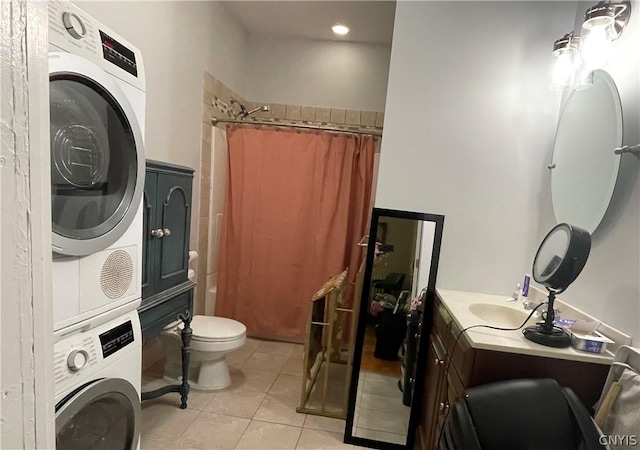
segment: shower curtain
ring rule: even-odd
[[[372,137],[338,133],[271,128],[258,129],[253,126],[234,126],[227,129],[229,156],[228,177],[225,210],[222,229],[216,315],[235,319],[245,324],[249,336],[296,341],[303,341],[312,294],[329,278],[349,267],[349,281],[354,281],[363,252],[356,244],[364,234],[368,223],[375,145]]]

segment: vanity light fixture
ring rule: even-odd
[[[588,70],[595,70],[603,67],[607,64],[610,51],[611,43],[619,37],[629,20],[631,9],[630,2],[625,2],[613,4],[608,1],[603,1],[589,8],[585,13],[585,20],[582,25],[581,38],[581,45],[580,52],[582,61]]]
[[[593,85],[593,71],[604,67],[608,62],[612,42],[619,37],[629,21],[631,10],[631,5],[629,1],[614,3],[608,1],[602,1],[586,10],[585,19],[581,28],[581,36],[574,36],[573,32],[567,34],[562,38],[555,41],[553,53],[556,58],[552,74],[551,90],[560,91],[572,86],[577,90],[588,88]]]
[[[552,73],[552,82],[549,88],[554,91],[561,91],[573,85],[573,80],[575,71],[574,64],[574,58],[577,52],[580,40],[580,37],[574,37],[573,32],[570,32],[560,39],[556,40],[553,47],[553,54],[556,58]]]
[[[340,24],[336,24],[331,27],[333,32],[336,34],[340,35],[344,35],[348,34],[350,30],[347,26]]]

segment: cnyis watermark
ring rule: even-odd
[[[637,435],[603,435],[599,437],[599,442],[601,445],[618,446],[637,446],[639,442]]]

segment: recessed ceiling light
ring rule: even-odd
[[[350,30],[347,26],[339,24],[337,24],[332,26],[332,30],[335,34],[342,35],[346,35]]]

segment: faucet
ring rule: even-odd
[[[548,303],[544,303],[536,312],[536,313],[540,319],[546,320],[546,316],[548,307]],[[561,309],[557,307],[554,307],[553,310],[554,314],[553,318],[558,318],[560,317]]]

